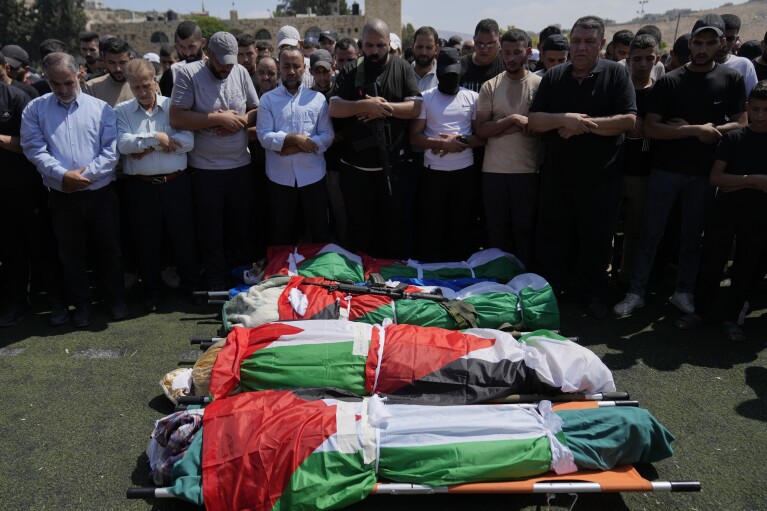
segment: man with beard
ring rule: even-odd
[[[130,47],[127,42],[116,38],[111,38],[104,43],[103,48],[104,59],[107,70],[107,74],[93,79],[86,82],[85,92],[106,102],[113,107],[122,102],[133,99],[133,95],[123,72],[123,68],[130,60]]]
[[[279,54],[281,83],[277,88],[263,95],[260,102],[256,128],[259,140],[266,151],[266,172],[269,180],[268,191],[273,243],[279,245],[298,243],[300,233],[305,230],[307,242],[327,242],[329,237],[328,212],[328,200],[325,178],[326,165],[323,154],[333,142],[334,133],[328,112],[328,104],[323,94],[303,86],[304,62],[302,52],[296,47],[284,47]],[[300,206],[304,214],[303,225],[295,218]]]
[[[501,54],[507,71],[485,82],[480,92],[477,109],[478,135],[487,140],[482,171],[482,194],[485,214],[488,245],[513,253],[526,265],[532,265],[538,192],[539,139],[528,132],[527,126],[529,109],[542,78],[528,70],[527,63],[531,50],[528,46],[530,39],[526,32],[513,28],[501,37]]]
[[[227,259],[224,247],[231,247],[228,259],[232,266],[252,263],[250,217],[252,180],[251,159],[247,149],[248,138],[247,127],[255,124],[256,110],[259,100],[252,82],[245,69],[237,64],[238,45],[234,36],[226,32],[216,32],[209,41],[209,58],[181,66],[178,70],[170,106],[170,123],[173,128],[195,131],[194,149],[188,155],[189,166],[194,169],[193,186],[197,211],[197,233],[210,290],[228,289],[228,276]],[[224,232],[229,236],[225,241]]]
[[[723,14],[721,17],[724,22],[725,29],[724,36],[724,41],[715,58],[716,62],[723,65],[736,70],[743,76],[746,89],[746,95],[748,96],[751,90],[758,81],[754,66],[751,60],[733,54],[739,41],[739,32],[741,25],[741,21],[739,17],[733,14]]]
[[[31,86],[12,78],[9,74],[9,70],[10,64],[8,64],[4,55],[1,51],[0,53],[0,81],[8,85],[19,89],[32,99],[39,97],[39,94],[36,89]]]
[[[89,256],[97,257],[112,319],[117,320],[127,317],[128,311],[123,298],[124,293],[118,201],[114,190],[115,170],[118,159],[116,148],[116,119],[113,109],[105,102],[81,92],[77,76],[79,69],[72,55],[56,52],[43,58],[43,69],[53,92],[32,101],[22,113],[21,145],[25,155],[42,176],[44,185],[50,189],[49,204],[67,291],[76,309],[72,319],[75,327],[84,328],[92,323],[92,297],[87,271]]]
[[[606,273],[611,258],[613,237],[620,198],[623,134],[634,126],[636,114],[634,91],[626,66],[598,57],[604,42],[604,23],[600,18],[589,16],[576,20],[570,35],[571,62],[551,68],[543,77],[533,100],[528,118],[528,130],[544,134],[545,148],[544,166],[541,177],[535,253],[540,264],[541,273],[558,293],[566,288],[572,237],[578,235],[578,274],[581,280],[579,290],[588,312],[598,319],[605,319],[609,311],[603,300],[607,289]]]
[[[437,86],[438,82],[436,74],[436,58],[441,48],[439,44],[439,37],[435,29],[429,26],[425,26],[420,28],[415,32],[414,39],[413,50],[415,58],[413,63],[413,67],[417,77],[419,90],[422,92]]]
[[[336,44],[334,53],[336,74],[345,68],[348,64],[357,60],[358,56],[358,50],[356,42],[350,38],[341,38]]]
[[[29,55],[24,49],[17,45],[6,45],[0,51],[5,56],[6,62],[5,69],[6,73],[11,79],[24,84],[30,69],[29,63],[30,63]]]
[[[189,21],[182,21],[177,27],[174,35],[175,47],[178,55],[181,60],[173,64],[168,70],[163,73],[159,83],[161,92],[163,96],[171,97],[176,73],[180,68],[189,63],[196,62],[207,58],[203,52],[206,42],[205,38],[202,37],[202,32],[200,28],[195,22]]]
[[[94,32],[81,32],[79,35],[79,51],[85,60],[88,74],[85,80],[89,80],[95,78],[104,74],[104,71],[98,66],[99,52],[99,35]]]
[[[259,97],[277,87],[279,83],[279,66],[277,60],[272,57],[262,57],[256,66],[256,71],[257,81],[255,84],[256,89]]]
[[[440,50],[436,65],[437,87],[423,92],[422,108],[418,119],[410,123],[410,144],[425,149],[420,187],[420,257],[427,261],[459,261],[467,259],[474,249],[468,242],[471,238],[466,234],[476,229],[473,216],[476,180],[472,148],[485,142],[475,135],[476,106],[478,93],[458,86],[460,70],[459,51],[451,46]]]
[[[693,298],[701,253],[701,237],[707,205],[713,197],[713,189],[709,185],[709,175],[714,162],[716,147],[723,134],[744,126],[748,120],[745,111],[745,86],[743,78],[736,70],[717,64],[715,57],[724,42],[725,23],[719,15],[709,14],[695,22],[690,39],[691,60],[689,64],[664,75],[654,86],[649,98],[644,124],[645,135],[653,140],[653,159],[646,196],[643,234],[636,253],[628,295],[612,309],[617,316],[626,316],[644,305],[645,289],[657,249],[673,205],[681,199],[681,223],[677,280],[675,291],[669,302],[687,315],[694,312]]]
[[[257,51],[255,45],[255,40],[253,36],[247,33],[243,33],[237,36],[238,52],[238,64],[244,67],[250,76],[255,88],[258,88],[256,69]]]
[[[349,64],[339,73],[336,82],[336,91],[330,102],[330,117],[341,119],[343,138],[343,151],[341,163],[341,184],[348,215],[351,250],[361,250],[379,257],[407,257],[404,224],[413,222],[410,213],[403,205],[408,191],[402,175],[407,171],[405,152],[408,120],[416,118],[420,112],[421,100],[415,74],[411,65],[406,60],[389,55],[389,28],[381,19],[371,19],[363,28],[362,46],[363,58]]]
[[[499,54],[499,47],[500,31],[497,21],[490,19],[483,19],[476,25],[474,36],[474,52],[461,58],[461,86],[479,93],[484,82],[504,72],[504,63]]]

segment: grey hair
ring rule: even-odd
[[[69,71],[76,75],[79,73],[79,67],[74,57],[68,53],[60,52],[54,52],[45,56],[42,63],[43,70],[46,75],[49,75],[51,70],[58,69],[64,69]]]
[[[154,78],[155,74],[155,70],[153,64],[147,60],[137,58],[129,61],[122,69],[127,80],[132,80],[135,78],[147,77]]]

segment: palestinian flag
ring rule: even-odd
[[[537,412],[512,405],[490,406],[445,406],[387,405],[378,397],[358,401],[327,397],[318,392],[288,391],[269,391],[243,394],[214,402],[205,409],[202,448],[202,486],[204,503],[209,510],[314,510],[337,509],[360,501],[370,494],[379,476],[391,481],[437,486],[520,479],[546,474],[571,474],[579,469],[597,467],[606,470],[625,464],[654,462],[670,457],[673,436],[644,409],[623,407],[597,408],[553,413],[549,402],[542,402]]]
[[[366,279],[373,273],[378,273],[386,280],[395,280],[407,278],[426,279],[448,279],[475,278],[490,279],[500,282],[505,282],[524,272],[524,265],[514,256],[498,249],[494,248],[473,253],[467,261],[455,262],[421,263],[413,260],[401,261],[386,259],[378,259],[368,256],[362,256]]]
[[[490,329],[473,329],[462,332],[408,325],[373,326],[345,321],[308,320],[304,322],[267,324],[253,329],[236,328],[229,334],[212,370],[210,389],[216,400],[228,396],[239,386],[246,391],[304,387],[333,387],[360,395],[376,393],[391,395],[397,401],[449,404],[472,404],[513,394],[576,392],[608,392],[616,390],[610,371],[591,351],[548,331],[536,331],[518,342],[510,334]]]
[[[364,282],[362,259],[358,256],[334,244],[304,244],[296,246],[272,246],[267,248],[267,265],[264,271],[265,279],[277,275],[286,275],[290,276],[299,275],[307,277],[324,277],[330,279],[357,282]]]

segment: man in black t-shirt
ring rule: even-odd
[[[722,331],[727,341],[745,341],[745,334],[737,323],[745,302],[764,274],[760,262],[767,248],[767,167],[764,163],[767,144],[767,79],[756,84],[749,96],[747,106],[750,123],[748,127],[731,131],[724,135],[719,145],[710,178],[710,185],[719,187],[719,192],[706,226],[701,263],[695,290],[695,311],[675,321],[676,327],[689,330],[715,315],[717,293],[723,270],[735,240],[735,252],[730,273],[731,283],[726,304],[721,313]]]
[[[420,93],[412,66],[407,61],[389,55],[389,28],[381,19],[373,19],[367,22],[363,30],[362,45],[363,57],[345,67],[337,77],[335,94],[330,99],[330,116],[340,120],[343,139],[341,162],[341,185],[347,210],[350,248],[354,250],[361,250],[378,257],[406,257],[405,248],[404,224],[413,220],[402,205],[407,194],[402,185],[408,181],[398,178],[406,169],[406,142],[408,130],[408,120],[418,118],[421,105]],[[389,171],[384,159],[390,163]]]
[[[500,45],[500,31],[497,21],[490,19],[483,19],[476,25],[474,36],[474,51],[460,59],[461,69],[460,86],[478,93],[485,81],[505,72],[504,62],[499,53]]]
[[[606,271],[609,264],[621,190],[622,148],[625,133],[634,126],[636,114],[634,91],[627,67],[598,57],[604,42],[604,23],[600,18],[589,16],[577,20],[571,32],[570,50],[573,61],[552,68],[543,77],[529,111],[528,129],[545,135],[545,159],[540,188],[536,252],[542,274],[558,292],[565,289],[572,236],[577,235],[579,240],[578,269],[582,297],[590,313],[596,318],[604,319],[609,311],[603,301],[606,290]]]
[[[0,328],[13,326],[27,316],[30,308],[28,295],[31,273],[37,273],[41,275],[53,307],[53,312],[49,320],[52,326],[62,325],[68,321],[69,317],[64,301],[63,285],[59,277],[60,271],[47,203],[48,193],[36,168],[22,155],[19,136],[22,112],[31,99],[24,92],[0,82],[0,160],[3,166],[3,178],[0,182],[0,256],[7,278],[7,292],[0,296]]]
[[[626,134],[626,140],[624,144],[623,193],[623,251],[620,266],[620,277],[623,282],[628,282],[636,248],[642,233],[644,206],[648,177],[651,167],[650,140],[644,137],[644,117],[646,113],[647,100],[654,84],[652,72],[660,57],[658,43],[650,34],[644,34],[631,39],[627,61],[635,91],[637,110],[637,118],[634,128]]]
[[[715,55],[723,43],[724,23],[719,15],[709,14],[697,21],[693,28],[690,41],[691,59],[688,64],[665,75],[656,83],[650,96],[648,110],[645,120],[645,132],[653,141],[653,166],[648,183],[643,235],[637,250],[628,295],[612,309],[617,316],[624,316],[643,306],[645,289],[659,242],[662,236],[671,210],[675,202],[680,198],[682,219],[676,288],[669,301],[683,312],[693,313],[693,295],[700,259],[700,243],[707,201],[711,199],[713,190],[709,188],[708,177],[714,158],[717,143],[726,132],[745,126],[745,83],[739,72],[715,62]]]

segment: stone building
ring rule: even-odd
[[[303,36],[316,35],[322,30],[332,29],[337,31],[339,37],[360,38],[364,24],[368,19],[377,18],[383,19],[389,26],[391,32],[399,35],[402,29],[401,14],[401,0],[365,0],[365,12],[359,15],[276,17],[261,19],[237,19],[236,13],[228,20],[222,20],[230,32],[237,34],[244,32],[253,34],[256,40],[268,40],[275,46],[278,29],[285,25],[295,26]],[[92,23],[90,29],[100,34],[109,34],[127,41],[138,54],[157,51],[162,43],[173,43],[175,28],[181,20],[164,21],[129,21],[118,23]]]

